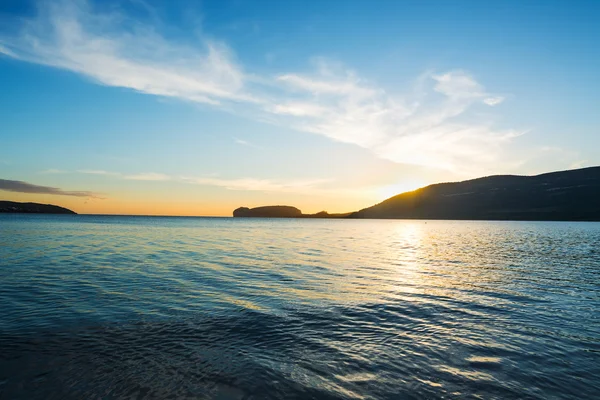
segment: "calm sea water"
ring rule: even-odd
[[[138,217],[1,215],[0,220],[0,399],[151,399],[176,398],[241,399],[341,399],[520,398],[525,399],[600,398],[600,223],[298,220]]]

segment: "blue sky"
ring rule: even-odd
[[[0,178],[90,195],[2,191],[2,198],[65,204],[80,212],[207,215],[226,215],[239,205],[290,204],[307,211],[348,211],[368,206],[396,193],[431,183],[502,173],[528,174],[600,164],[599,80],[600,3],[593,1],[330,1],[318,2],[270,1],[30,1],[4,0],[0,6]]]

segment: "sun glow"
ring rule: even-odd
[[[420,181],[413,180],[411,181],[405,181],[391,185],[384,186],[379,188],[376,193],[382,200],[384,200],[394,196],[405,192],[412,191],[427,185],[427,183]]]

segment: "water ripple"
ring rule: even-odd
[[[8,215],[0,219],[0,399],[113,399],[130,398],[279,399],[518,398],[600,398],[600,240],[600,223],[401,221],[355,221]]]

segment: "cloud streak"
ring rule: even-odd
[[[289,180],[281,181],[269,179],[255,178],[248,177],[242,178],[195,177],[183,176],[177,177],[161,173],[154,172],[134,174],[125,174],[118,172],[112,172],[101,170],[78,170],[77,173],[83,173],[110,177],[120,179],[142,181],[171,181],[180,183],[211,186],[223,188],[228,190],[247,191],[278,192],[303,193],[313,190],[322,190],[321,185],[331,182],[329,179],[321,179]],[[254,146],[253,144],[245,142],[240,145]]]
[[[159,173],[143,173],[139,174],[127,175],[123,176],[123,178],[128,180],[149,181],[164,181],[169,180],[172,178],[168,175]]]
[[[232,138],[234,142],[235,143],[239,145],[257,149],[262,149],[262,147],[246,140],[235,137]]]
[[[378,186],[368,185],[344,187],[334,186],[335,182],[331,179],[288,179],[284,180],[248,177],[236,178],[220,178],[216,176],[174,176],[155,172],[134,174],[126,174],[119,172],[111,172],[103,170],[84,170],[75,170],[74,172],[109,177],[107,178],[143,181],[153,181],[157,182],[168,181],[189,185],[211,186],[234,191],[256,191],[270,193],[290,193],[306,195],[319,195],[335,197],[344,196],[370,197],[379,194],[383,188]],[[34,185],[25,182],[0,180],[0,190],[4,190],[29,193],[66,195],[104,199],[93,192],[85,192],[65,191],[57,188]],[[41,173],[68,173],[70,171],[50,169]]]
[[[75,172],[86,174],[111,177],[115,177],[128,180],[149,181],[162,181],[171,180],[170,176],[165,174],[159,173],[150,172],[134,174],[125,174],[118,172],[114,172],[102,170],[96,170],[82,169]]]
[[[82,170],[77,170],[78,174],[79,173],[94,175],[113,176],[118,176],[121,174],[119,173],[106,171],[104,170],[92,170],[84,169]]]
[[[381,191],[381,187],[372,185],[364,186],[340,187],[332,187],[333,180],[329,179],[313,179],[283,180],[255,178],[233,178],[229,179],[223,178],[195,177],[181,177],[181,181],[185,183],[192,184],[212,186],[234,191],[259,191],[269,193],[291,193],[300,195],[317,196],[324,196],[336,198],[340,196],[362,197],[367,198],[374,197],[378,197]]]
[[[182,181],[188,183],[221,187],[230,190],[253,191],[276,192],[291,192],[296,193],[306,191],[314,188],[331,180],[325,179],[302,180],[280,181],[266,179],[249,178],[231,179],[213,178],[203,177],[181,177]]]
[[[97,194],[90,191],[66,191],[62,189],[53,187],[37,185],[21,181],[0,179],[0,190],[12,192],[36,194],[60,195],[65,196],[83,197],[92,198],[102,198]]]
[[[195,43],[183,44],[160,35],[156,27],[144,24],[121,13],[101,13],[85,0],[60,0],[53,2],[40,2],[38,17],[25,22],[14,35],[0,37],[0,52],[6,56],[63,69],[85,76],[100,84],[131,89],[144,94],[175,98],[209,105],[263,121],[301,131],[325,136],[335,141],[353,144],[370,150],[378,157],[396,162],[439,168],[471,174],[494,169],[500,159],[511,156],[503,151],[509,142],[525,132],[518,130],[497,130],[491,120],[476,116],[478,107],[493,107],[503,102],[505,97],[490,93],[468,72],[461,70],[424,74],[415,81],[415,90],[402,94],[391,93],[362,78],[354,71],[320,58],[312,73],[282,72],[273,76],[259,76],[246,72],[236,59],[233,51],[223,43],[212,39],[201,39]],[[158,176],[146,175],[144,180],[165,180]]]

